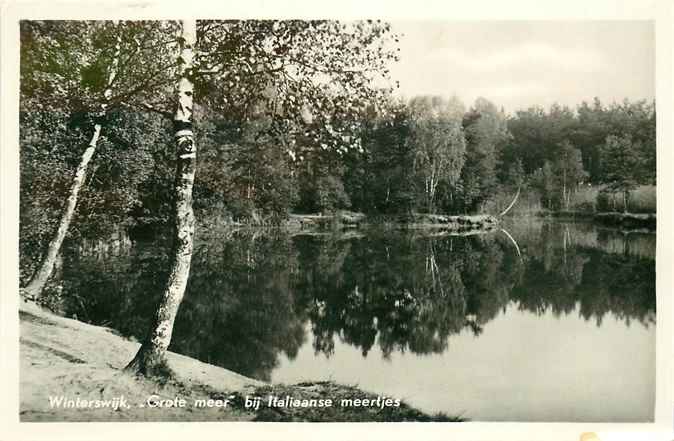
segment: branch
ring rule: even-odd
[[[137,87],[131,90],[114,97],[110,98],[109,102],[121,102],[138,93],[146,89],[151,89],[155,87],[160,86],[168,80],[161,78],[152,84],[151,78],[142,83]],[[162,70],[157,70],[157,76],[161,71]]]
[[[124,107],[132,109],[136,109],[138,106],[145,110],[155,113],[172,120],[173,118],[173,113],[158,108],[147,102],[142,102],[135,106],[127,102],[119,101],[118,104],[120,107]]]
[[[147,110],[158,114],[170,119],[173,119],[173,113],[171,112],[160,109],[146,102],[139,103],[143,108]]]

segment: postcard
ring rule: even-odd
[[[423,9],[408,2],[320,5],[308,2],[219,5],[212,3],[88,3],[10,2],[3,6],[2,302],[6,439],[55,439],[101,439],[140,436],[144,439],[371,439],[673,439],[672,354],[672,210],[667,194],[672,188],[672,5],[663,1],[596,5],[491,1],[483,5],[431,2]]]

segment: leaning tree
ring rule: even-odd
[[[75,214],[80,194],[87,177],[91,162],[102,139],[108,136],[103,128],[108,122],[111,112],[122,106],[148,106],[147,97],[170,83],[167,72],[173,62],[169,56],[172,40],[164,38],[168,25],[160,22],[22,21],[21,28],[21,110],[28,118],[36,112],[65,113],[89,131],[88,142],[82,151],[56,228],[37,267],[29,281],[22,289],[22,294],[28,298],[39,299],[52,271]]]

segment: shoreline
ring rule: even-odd
[[[199,231],[218,231],[221,227],[235,231],[250,229],[265,229],[283,231],[293,236],[326,236],[338,231],[351,237],[363,237],[368,229],[420,231],[432,231],[436,234],[455,236],[469,236],[489,233],[498,230],[504,221],[523,218],[557,219],[563,221],[581,221],[626,232],[636,231],[655,232],[657,225],[657,213],[634,213],[561,210],[556,211],[544,210],[535,210],[517,213],[517,211],[502,217],[489,214],[455,215],[416,213],[381,215],[367,215],[363,213],[342,210],[329,214],[308,214],[290,213],[286,219],[274,222],[253,222],[199,212],[196,218],[201,220]],[[131,240],[154,240],[162,229],[155,225],[144,225],[129,228],[126,233]],[[118,233],[116,239],[124,235]]]
[[[533,217],[547,219],[582,221],[627,231],[639,230],[656,231],[657,217],[655,213],[590,212],[576,211],[555,211],[541,210],[501,217],[488,214],[462,215],[453,215],[414,213],[409,214],[368,216],[362,213],[344,212],[323,215],[317,214],[290,214],[286,220],[276,224],[260,224],[232,221],[224,221],[220,223],[209,222],[210,225],[221,225],[242,228],[275,228],[286,230],[294,236],[305,235],[325,235],[338,230],[354,236],[362,236],[361,230],[369,229],[422,230],[440,230],[443,234],[464,236],[487,233],[497,230],[504,220]]]
[[[548,212],[542,211],[535,214],[539,217],[550,217],[562,220],[566,219],[587,221],[606,226],[629,230],[641,228],[652,231],[656,231],[657,221],[657,215],[654,213],[633,213],[611,212],[599,212],[595,213],[591,212],[567,211],[556,211]]]
[[[168,351],[167,356],[176,378],[160,381],[132,375],[122,370],[139,347],[138,343],[122,337],[112,329],[93,325],[57,315],[31,302],[21,300],[19,309],[20,325],[20,421],[25,422],[52,421],[294,421],[321,422],[428,421],[466,421],[460,416],[449,416],[443,413],[432,415],[417,409],[402,401],[361,390],[357,387],[326,381],[307,381],[292,385],[266,383],[198,360]],[[284,406],[278,404],[288,402],[284,397],[290,397],[300,403],[331,399],[335,406]],[[279,398],[276,406],[260,406],[257,410],[249,405],[253,397],[261,397],[263,402],[271,396]]]

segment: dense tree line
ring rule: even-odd
[[[605,106],[596,97],[591,105],[584,101],[574,110],[554,104],[547,113],[539,107],[517,112],[507,125],[513,138],[504,152],[503,160],[506,165],[521,161],[524,174],[531,176],[530,182],[541,194],[546,206],[559,208],[568,206],[569,192],[573,192],[579,181],[595,185],[605,184],[608,190],[628,192],[638,184],[655,185],[656,155],[655,105],[644,101],[615,103]]]
[[[440,135],[448,144],[438,150],[448,157],[446,169],[440,167],[444,158],[427,149],[432,140],[423,138],[425,128],[429,137],[442,133],[437,127],[423,127],[417,124],[412,116],[417,98],[407,103],[396,103],[394,112],[377,120],[367,129],[367,151],[350,162],[347,185],[362,194],[364,189],[370,190],[369,199],[357,198],[353,208],[369,212],[399,212],[405,210],[429,211],[433,209],[447,213],[468,213],[486,210],[485,203],[500,193],[514,193],[523,183],[538,192],[545,207],[556,209],[568,207],[570,197],[581,183],[600,186],[610,191],[628,191],[640,184],[655,184],[655,105],[644,101],[605,105],[595,98],[593,106],[583,103],[574,110],[556,105],[547,110],[537,107],[507,115],[488,100],[480,97],[467,112],[458,110],[453,118],[459,125],[454,143],[450,134]],[[433,176],[437,170],[439,176],[433,207],[428,204],[426,179]],[[455,108],[461,109],[462,105],[453,98]]]
[[[206,109],[197,135],[207,158],[198,164],[199,181],[195,183],[195,207],[218,217],[272,223],[285,219],[288,213],[328,213],[345,209],[380,215],[408,213],[412,211],[460,214],[494,210],[493,200],[500,196],[510,199],[521,185],[536,192],[545,208],[568,209],[572,194],[581,186],[595,185],[607,191],[627,194],[638,185],[655,185],[655,105],[643,101],[604,105],[595,99],[593,106],[583,103],[574,110],[554,105],[548,110],[533,108],[507,115],[489,100],[480,97],[468,110],[457,98],[419,97],[406,101],[390,97],[380,110],[371,109],[361,119],[350,122],[357,127],[358,147],[346,150],[331,149],[301,134],[281,140],[269,133],[269,122],[262,116],[244,122]],[[145,207],[154,207],[163,181],[159,172],[145,194]],[[134,216],[134,221],[143,224],[162,219],[153,216]]]

